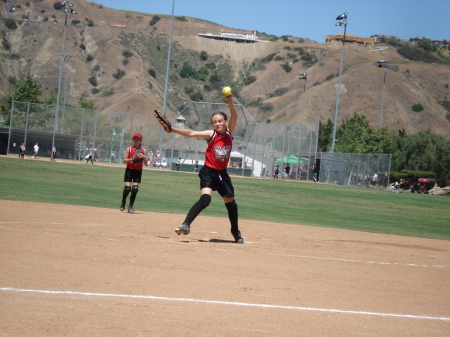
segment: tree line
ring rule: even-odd
[[[343,122],[336,130],[335,152],[344,153],[353,153],[392,154],[392,161],[391,172],[396,172],[425,171],[434,173],[436,177],[424,177],[435,179],[437,185],[441,187],[450,185],[450,140],[446,140],[443,136],[428,130],[411,135],[407,135],[404,129],[396,131],[389,130],[385,127],[379,128],[371,127],[368,122],[365,115],[355,114]],[[334,124],[329,118],[326,124],[319,121],[319,129],[318,152],[327,152],[331,146]]]

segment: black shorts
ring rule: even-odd
[[[124,178],[124,182],[130,182],[139,183],[141,182],[142,170],[136,170],[128,168],[126,168]]]
[[[234,197],[234,188],[232,184],[231,180],[226,170],[216,170],[204,165],[200,170],[198,175],[200,178],[200,189],[206,188],[210,188],[214,191],[217,191],[221,197],[229,198]]]

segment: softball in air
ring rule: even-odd
[[[228,86],[227,86],[223,88],[222,92],[224,96],[228,96],[232,94],[232,89]]]

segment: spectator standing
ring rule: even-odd
[[[197,173],[198,173],[199,163],[197,159],[195,162],[194,168],[194,172]]]
[[[313,178],[315,183],[319,183],[319,167],[315,164],[314,163],[313,170]]]
[[[278,179],[279,175],[279,165],[276,165],[274,171],[274,179]]]
[[[56,152],[57,154],[56,146],[53,146],[51,157],[51,161],[56,161]]]
[[[290,166],[288,162],[285,167],[284,173],[286,181],[287,180],[289,180],[290,170]]]
[[[372,177],[372,181],[373,187],[376,187],[378,179],[378,177],[377,173],[374,173]]]
[[[37,142],[34,146],[34,152],[32,158],[36,159],[38,155],[39,150],[39,146]]]
[[[19,158],[25,159],[23,158],[25,158],[25,154],[26,148],[25,143],[22,143],[20,146]]]

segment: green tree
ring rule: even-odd
[[[0,107],[2,115],[4,116],[4,120],[7,125],[9,123],[11,103],[14,101],[36,103],[41,103],[40,97],[42,94],[41,86],[32,78],[29,72],[23,79],[15,85],[12,91],[6,95]]]
[[[425,39],[421,41],[418,44],[420,47],[429,52],[433,52],[436,51],[436,47],[435,47],[430,39]]]
[[[57,100],[57,97],[58,89],[56,86],[54,89],[50,91],[48,97],[47,97],[42,100],[42,104],[49,105],[55,105]]]
[[[393,131],[390,131],[386,128],[379,128],[371,127],[366,119],[366,116],[355,113],[354,116],[344,122],[339,128],[336,134],[338,141],[335,146],[335,152],[350,153],[393,153],[397,147],[397,140]]]
[[[319,120],[319,125],[318,146],[318,151],[321,152],[327,152],[329,147],[331,146],[332,134],[334,126],[334,124],[329,118],[326,124],[325,124],[320,121]]]
[[[85,97],[81,96],[79,97],[78,103],[80,107],[86,109],[95,110],[96,108],[94,104],[94,101],[90,100],[87,100]]]
[[[434,133],[428,130],[404,137],[399,140],[399,148],[394,152],[393,159],[393,168],[395,171],[408,170],[431,171],[435,172],[437,180],[442,186],[450,183],[450,140],[445,140],[443,136]]]

